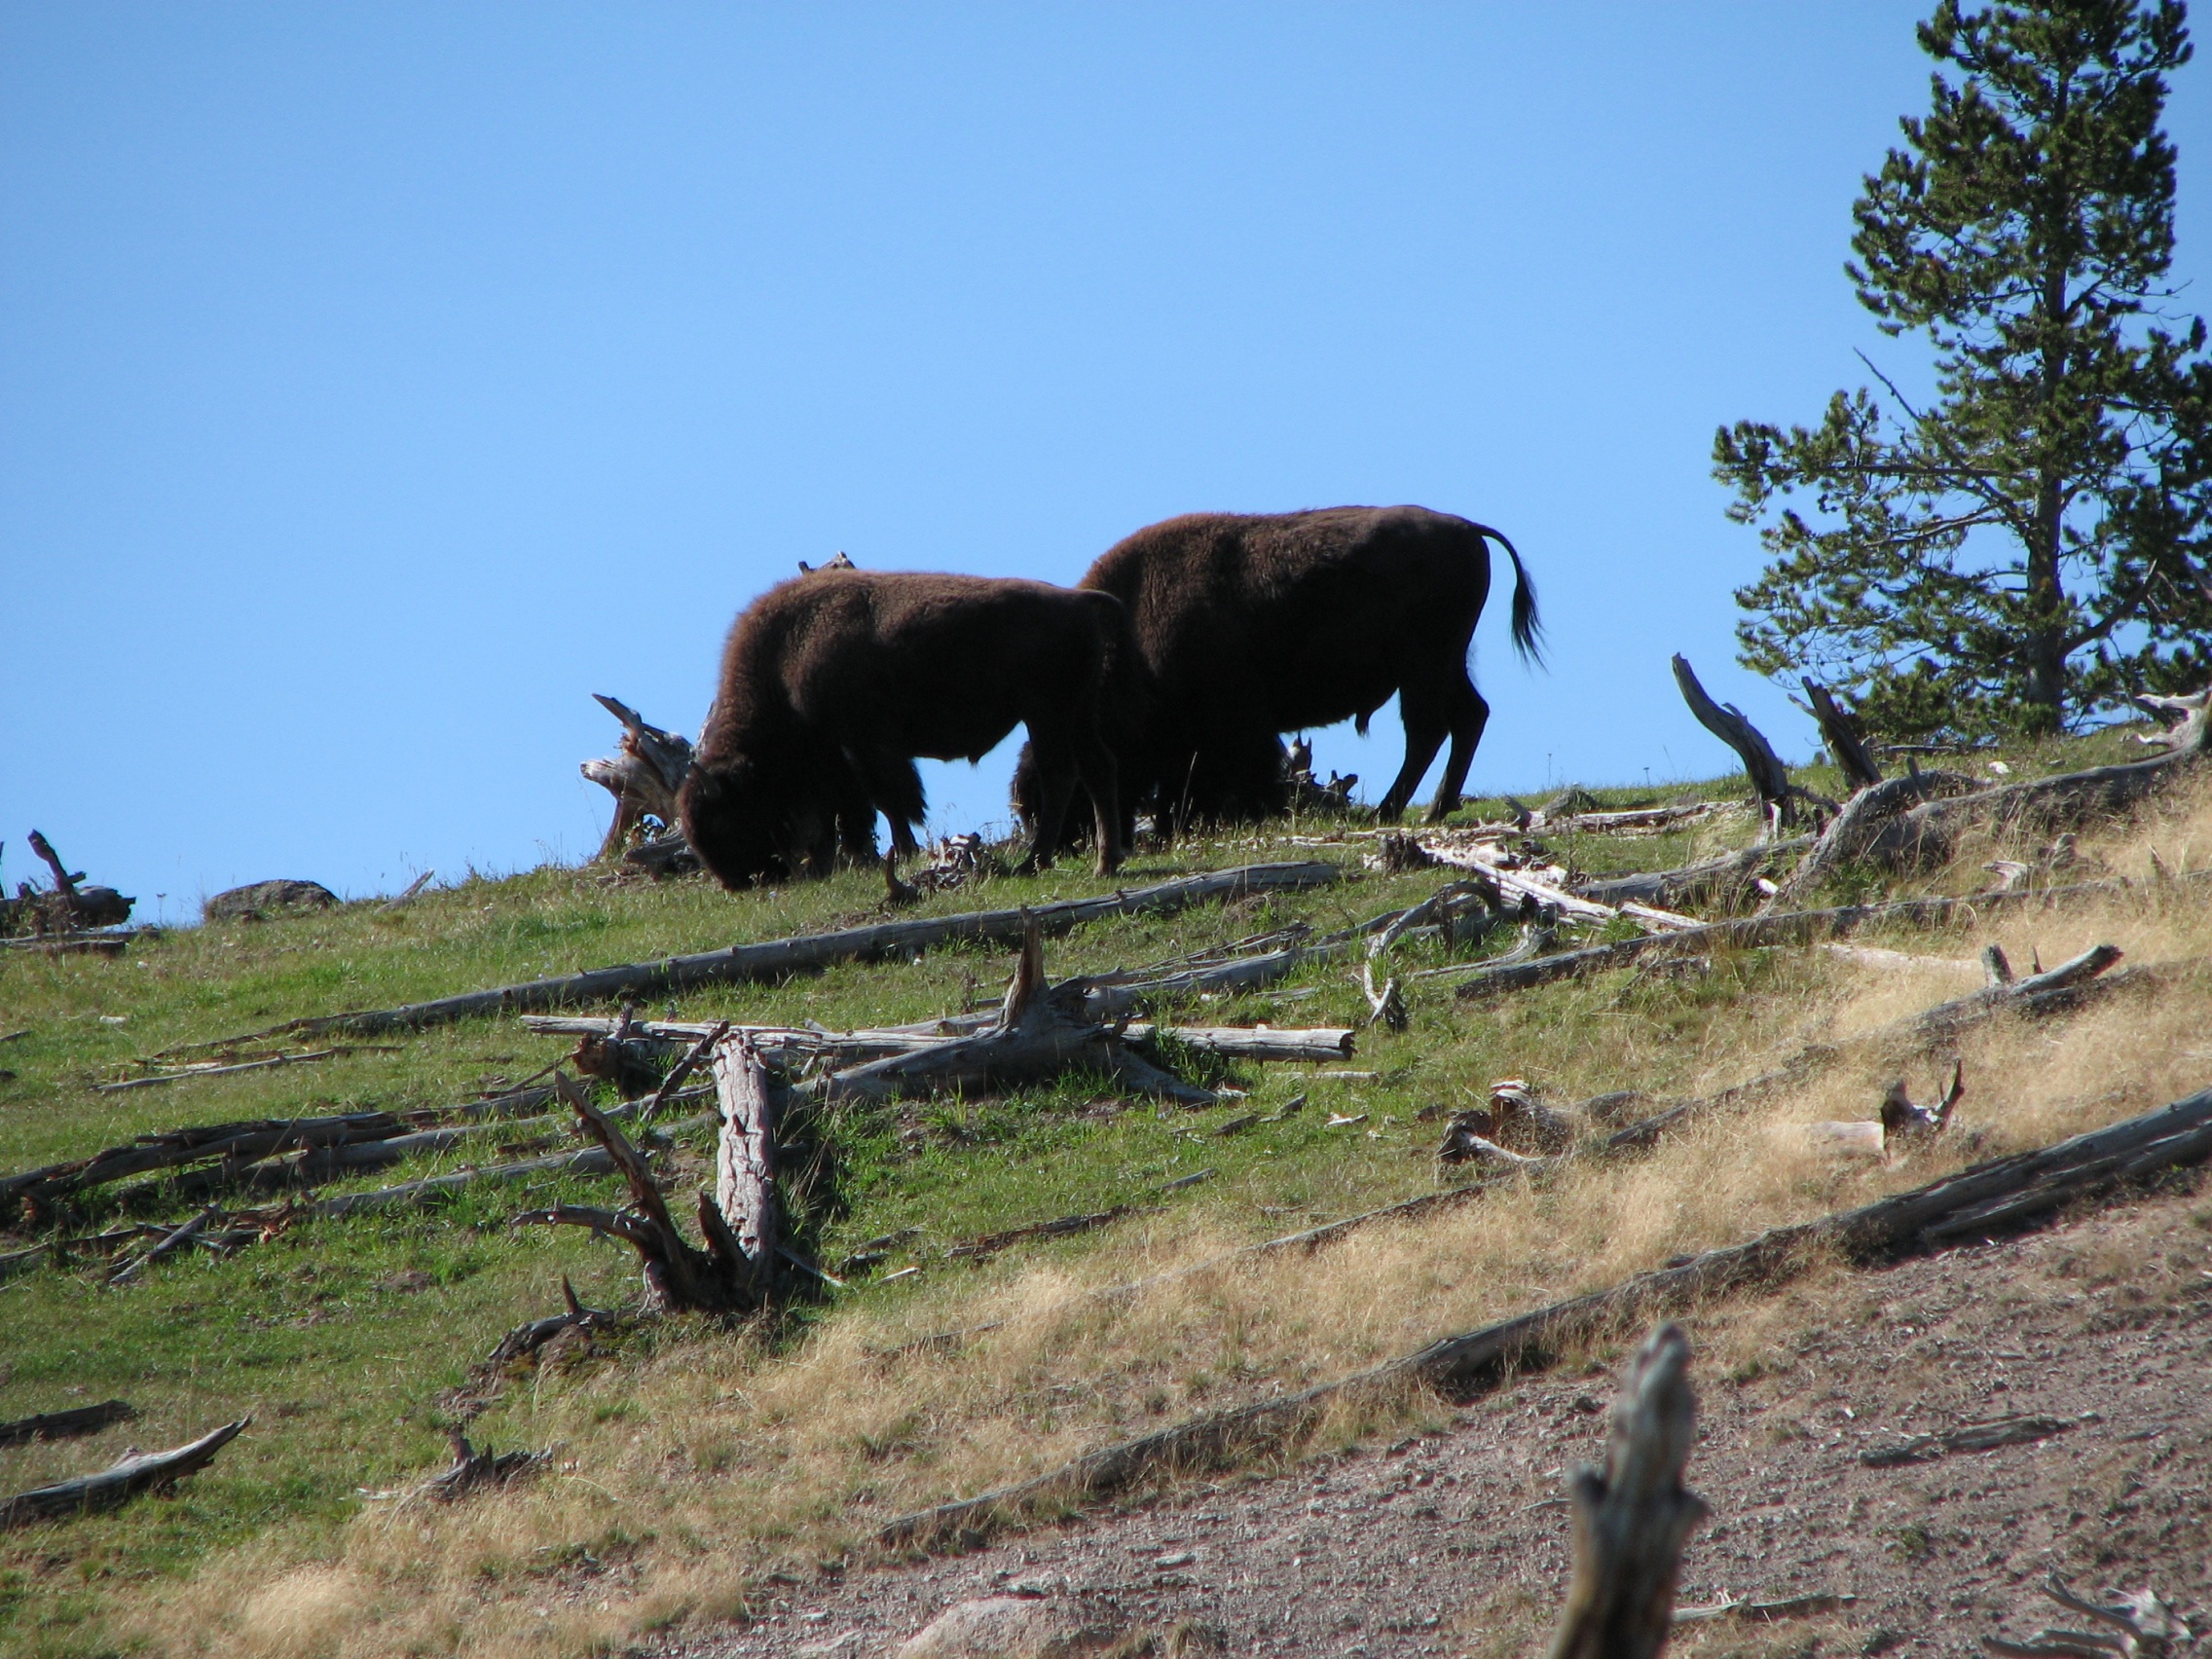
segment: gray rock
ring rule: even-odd
[[[1001,1595],[956,1603],[898,1649],[896,1659],[1088,1659],[1115,1651],[1126,1634],[1124,1628],[1076,1604],[1065,1600]]]
[[[260,919],[273,915],[331,908],[339,903],[338,897],[316,882],[304,880],[275,879],[240,886],[211,897],[203,905],[203,921],[210,922]]]

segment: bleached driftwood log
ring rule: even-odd
[[[2056,1604],[2105,1628],[2093,1631],[2045,1629],[2020,1642],[1998,1637],[1984,1637],[1984,1646],[2007,1659],[2167,1659],[2192,1643],[2194,1633],[2174,1607],[2149,1588],[2125,1595],[2114,1605],[2097,1604],[2076,1595],[2063,1578],[2053,1571],[2043,1593]]]
[[[250,1416],[225,1425],[186,1445],[166,1452],[129,1455],[104,1471],[74,1478],[0,1500],[0,1530],[76,1514],[113,1509],[151,1488],[171,1483],[203,1468],[249,1424]]]
[[[1689,1534],[1710,1513],[1705,1502],[1682,1486],[1682,1475],[1694,1439],[1695,1400],[1688,1381],[1689,1344],[1680,1328],[1669,1322],[1653,1332],[1635,1356],[1614,1406],[1605,1467],[1580,1466],[1569,1480],[1574,1566],[1562,1619],[1549,1650],[1550,1659],[1652,1659],[1665,1646],[1673,1621],[1680,1554]]]

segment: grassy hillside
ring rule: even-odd
[[[1408,1032],[1370,1031],[1355,972],[1319,963],[1271,991],[1185,1011],[1207,1023],[1360,1026],[1350,1078],[1256,1065],[1205,1073],[1250,1092],[1210,1112],[1161,1114],[1080,1079],[1003,1099],[843,1110],[818,1125],[833,1173],[813,1195],[822,1259],[910,1229],[881,1270],[766,1330],[645,1323],[507,1380],[468,1430],[481,1443],[554,1452],[540,1479],[450,1506],[374,1497],[443,1468],[458,1386],[510,1326],[557,1309],[562,1273],[595,1306],[635,1304],[630,1252],[573,1230],[510,1229],[509,1217],[555,1200],[614,1201],[608,1178],[478,1186],[432,1209],[298,1225],[227,1257],[182,1254],[111,1290],[94,1259],[32,1266],[0,1284],[0,1420],[122,1396],[141,1415],[92,1438],[0,1450],[0,1495],[106,1464],[126,1446],[168,1447],[249,1412],[255,1422],[205,1473],[116,1513],[0,1532],[0,1649],[26,1652],[609,1652],[655,1630],[738,1612],[766,1587],[842,1558],[892,1514],[1042,1470],[1077,1452],[1207,1407],[1292,1388],[1689,1251],[1929,1179],[1941,1168],[2134,1114],[2212,1080],[2201,965],[2157,996],[2121,998],[2049,1026],[1992,1025],[1963,1041],[1969,1096],[1945,1141],[1894,1169],[1816,1159],[1774,1124],[1869,1114],[1893,1075],[1925,1093],[1943,1056],[1848,1045],[1799,1085],[1665,1145],[1655,1157],[1505,1189],[1450,1214],[1101,1302],[1077,1296],[1436,1187],[1437,1113],[1479,1103],[1493,1079],[1521,1076],[1558,1106],[1623,1088],[1681,1096],[1738,1081],[1811,1041],[1834,1042],[1974,986],[1983,942],[2048,963],[2104,940],[2137,963],[2200,961],[2212,940],[2206,892],[2149,883],[2094,907],[2010,910],[1973,927],[1865,940],[1915,959],[1884,965],[1809,947],[1719,954],[1700,973],[1623,972],[1467,1005],[1441,979],[1415,985]],[[395,914],[362,903],[305,918],[177,931],[112,959],[8,954],[0,973],[1,1095],[0,1172],[81,1156],[154,1129],[235,1120],[445,1108],[538,1071],[563,1051],[510,1019],[480,1019],[387,1041],[318,1063],[103,1094],[139,1057],[309,1014],[371,1007],[880,917],[881,883],[866,875],[734,898],[701,882],[615,885],[590,870],[551,868],[432,892]],[[1138,856],[1123,883],[1261,860],[1319,856],[1344,866],[1332,889],[1087,926],[1046,947],[1053,976],[1137,965],[1303,920],[1324,930],[1418,902],[1451,873],[1366,870],[1358,827],[1315,823]],[[678,1017],[875,1026],[952,1013],[994,996],[1010,969],[1004,949],[955,948],[766,987],[715,987],[646,1011]],[[2084,865],[2135,877],[2212,865],[2212,793],[2082,838]],[[1585,871],[1668,867],[1752,835],[1748,811],[1671,836],[1559,838],[1552,850]],[[1137,1212],[1114,1227],[961,1265],[945,1247],[1004,1228],[1124,1204]],[[1091,893],[1101,885],[1073,867],[933,896],[915,913],[941,913]],[[349,1183],[367,1188],[548,1145],[543,1132],[501,1127],[456,1151]],[[104,1196],[74,1228],[181,1219],[196,1207],[157,1182]],[[2124,736],[2005,756],[2015,776],[2123,755]],[[1979,845],[1910,890],[1973,891],[1998,849]],[[1742,794],[1741,782],[1602,794],[1609,806]],[[1214,1126],[1304,1094],[1306,1110],[1224,1138]],[[675,1192],[697,1184],[700,1147],[672,1151]],[[989,1323],[992,1332],[912,1350],[915,1338]],[[1450,961],[1440,945],[1413,945],[1398,969]]]

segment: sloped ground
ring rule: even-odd
[[[1979,1636],[2071,1622],[2036,1593],[2052,1569],[2085,1590],[2153,1588],[2202,1623],[2212,1602],[2212,1200],[2184,1190],[2076,1219],[2046,1234],[1948,1252],[1878,1272],[1832,1271],[1781,1295],[1715,1307],[1684,1321],[1696,1346],[1701,1436],[1687,1478],[1714,1512],[1685,1552],[1681,1605],[1835,1594],[1856,1599],[1833,1611],[1752,1626],[1733,1619],[1684,1626],[1670,1650],[1692,1655],[1976,1654]],[[1400,1440],[1027,1532],[965,1557],[769,1586],[748,1629],[665,1649],[685,1659],[792,1654],[888,1655],[949,1604],[1013,1591],[1079,1606],[1091,1624],[1184,1635],[1238,1655],[1508,1655],[1537,1647],[1561,1604],[1569,1563],[1564,1472],[1602,1457],[1617,1347],[1511,1384]],[[1867,1467],[1861,1456],[1913,1435],[2006,1416],[2047,1417],[2071,1425],[2042,1441],[1900,1466]]]
[[[0,1536],[0,1643],[34,1652],[606,1654],[702,1630],[812,1589],[826,1562],[859,1581],[868,1538],[895,1514],[1049,1470],[1070,1456],[1198,1413],[1354,1371],[1430,1339],[1616,1280],[1662,1261],[1927,1181],[1950,1168],[2135,1115],[2212,1083],[2212,885],[2160,879],[2208,863],[2212,792],[2081,840],[2078,875],[2124,874],[2135,886],[2091,903],[2020,907],[1856,940],[1905,958],[1796,948],[1720,952],[1688,973],[1624,971],[1477,1005],[1455,1001],[1449,978],[1416,982],[1409,1032],[1362,1031],[1350,1080],[1250,1070],[1248,1100],[1163,1118],[1087,1084],[833,1120],[844,1209],[825,1219],[825,1255],[913,1226],[919,1273],[854,1285],[769,1336],[675,1320],[576,1348],[510,1379],[470,1428],[479,1443],[552,1451],[542,1479],[447,1507],[365,1499],[441,1469],[455,1385],[508,1326],[552,1309],[561,1272],[601,1307],[635,1297],[628,1254],[576,1234],[509,1229],[510,1215],[559,1198],[605,1201],[604,1180],[481,1191],[439,1211],[301,1227],[229,1260],[177,1259],[110,1293],[87,1268],[40,1268],[0,1286],[0,1417],[126,1395],[145,1416],[89,1440],[0,1450],[0,1490],[20,1490],[254,1411],[255,1428],[173,1496]],[[0,1085],[0,1149],[8,1168],[87,1152],[137,1127],[370,1105],[398,1110],[450,1103],[496,1073],[518,1079],[559,1051],[504,1018],[474,1021],[340,1061],[111,1096],[92,1086],[128,1055],[304,1014],[854,921],[881,904],[866,877],[734,899],[695,887],[606,889],[585,872],[552,870],[433,894],[392,919],[358,905],[323,918],[177,935],[122,963],[8,963],[0,991],[15,1081]],[[1593,1162],[1410,1225],[1369,1227],[1323,1251],[1208,1270],[1109,1304],[1083,1293],[1213,1258],[1226,1249],[1435,1189],[1436,1112],[1478,1102],[1492,1078],[1525,1076],[1555,1105],[1625,1087],[1688,1096],[1759,1073],[1812,1042],[1835,1047],[1784,1087],[1628,1162]],[[715,988],[682,998],[676,1014],[866,1025],[944,1013],[992,992],[1005,953],[955,949],[777,986]],[[1980,982],[1974,953],[1994,940],[2025,967],[2109,940],[2164,977],[2060,1021],[1995,1021],[1940,1052],[1868,1033]],[[1089,927],[1050,947],[1054,973],[1143,963],[1303,920],[1324,930],[1426,897],[1448,872],[1368,873],[1314,895]],[[1815,1156],[1795,1125],[1868,1114],[1895,1076],[1924,1097],[1956,1053],[1970,1091],[1950,1133],[1896,1167]],[[1366,1002],[1345,963],[1315,963],[1274,992],[1204,1005],[1207,1022],[1358,1023]],[[1133,876],[1317,852],[1354,869],[1364,843],[1303,827],[1150,857]],[[959,1237],[1124,1202],[1140,1208],[1119,1226],[965,1265],[944,1248]],[[1405,1398],[1345,1414],[1291,1456],[1392,1441],[1435,1419],[1434,1403]],[[1570,856],[1585,868],[1663,867],[1709,849],[1681,837],[1583,841]],[[939,912],[1094,890],[1062,872],[934,898]],[[2035,848],[1982,846],[1908,890],[1972,891],[1987,858]],[[1449,1619],[1487,1585],[1469,1579],[1452,1599],[1374,1617]],[[795,1641],[843,1632],[829,1618],[776,1628]],[[1550,1618],[1549,1589],[1527,1589],[1530,1635]],[[1420,946],[1400,967],[1450,966],[1442,946]],[[1510,1631],[1517,1590],[1479,1622]],[[1509,1530],[1509,1561],[1548,1559]],[[687,1190],[699,1164],[680,1150],[673,1184]]]

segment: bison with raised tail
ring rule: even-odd
[[[1020,724],[1028,730],[1036,809],[1032,863],[1049,859],[1079,781],[1093,802],[1100,874],[1116,868],[1121,852],[1117,767],[1100,730],[1102,696],[1124,653],[1125,615],[1114,597],[1024,580],[823,569],[772,588],[739,615],[726,644],[716,701],[679,802],[684,836],[709,870],[732,889],[783,874],[821,873],[840,834],[854,851],[863,825],[869,851],[876,809],[890,821],[895,856],[911,855],[926,804],[915,757],[978,759]]]
[[[1108,714],[1124,807],[1148,806],[1162,825],[1270,816],[1287,805],[1280,734],[1354,719],[1361,724],[1395,693],[1407,736],[1404,763],[1378,808],[1384,821],[1400,816],[1446,738],[1452,747],[1429,816],[1440,819],[1456,805],[1490,712],[1467,672],[1471,639],[1491,588],[1491,539],[1504,549],[1516,570],[1511,635],[1524,657],[1537,653],[1538,622],[1534,593],[1512,544],[1496,530],[1424,507],[1337,507],[1279,515],[1196,514],[1170,519],[1136,532],[1099,557],[1079,586],[1115,595],[1126,608],[1141,666],[1141,703],[1120,702]],[[1015,801],[1025,820],[1042,829],[1040,783],[1025,760],[1016,777]]]

